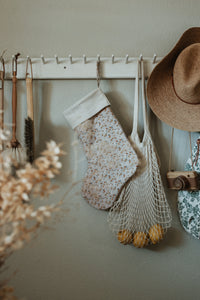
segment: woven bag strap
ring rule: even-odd
[[[133,117],[133,127],[131,135],[132,140],[134,139],[138,139],[139,142],[138,129],[139,107],[139,91],[140,87],[139,80],[141,74],[141,92],[142,104],[143,120],[144,132],[143,141],[142,139],[143,142],[146,135],[148,131],[149,132],[148,124],[146,100],[145,85],[144,66],[144,64],[143,59],[141,59],[137,61],[137,70],[135,82],[135,96],[134,100]]]
[[[147,111],[146,94],[145,80],[144,69],[144,65],[143,58],[140,62],[141,76],[142,80],[141,84],[142,82],[142,101],[143,115],[144,131],[144,136],[148,130],[149,132],[148,124]]]
[[[137,63],[137,69],[135,81],[135,93],[134,97],[133,114],[133,125],[132,129],[131,138],[134,139],[137,134],[138,136],[138,128],[139,106],[139,82],[140,64],[138,60]]]

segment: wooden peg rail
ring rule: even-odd
[[[70,55],[68,58],[60,58],[56,55],[52,58],[46,58],[42,56],[38,58],[31,58],[33,73],[33,79],[96,79],[96,67],[97,59],[100,59],[101,77],[103,79],[131,79],[135,78],[137,70],[136,68],[137,64],[136,63],[139,58],[129,57],[128,55],[124,58],[118,58],[113,55],[109,59],[108,57],[104,58],[98,57],[89,58],[84,55],[83,57],[75,58]],[[161,58],[154,59],[156,58],[143,58],[144,62],[145,71],[145,77],[148,77],[157,63],[159,62]],[[18,58],[17,73],[17,79],[25,79],[26,75],[26,64],[27,58]],[[12,59],[8,60],[5,60],[5,79],[10,80],[12,77]]]

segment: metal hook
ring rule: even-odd
[[[156,62],[157,55],[155,54],[154,54],[152,63],[155,64]]]
[[[27,79],[29,74],[31,79],[32,78],[33,78],[32,64],[31,59],[28,55],[27,57],[26,66],[26,77]],[[30,63],[30,67],[31,73],[28,73],[28,63]]]
[[[59,64],[58,56],[56,54],[55,57],[56,64]]]
[[[1,56],[0,61],[2,65],[3,71],[3,76],[5,76],[5,62],[3,58]]]
[[[69,58],[70,64],[74,63],[72,61],[72,55],[70,53]]]
[[[128,53],[126,56],[125,63],[126,64],[128,64],[129,57]]]
[[[6,48],[5,50],[3,50],[1,55],[0,58],[1,59],[3,59],[3,57],[5,53],[7,50]]]
[[[97,58],[97,62],[100,63],[100,55],[98,53]]]
[[[83,63],[86,64],[86,55],[83,55]]]
[[[143,59],[143,55],[141,54],[140,54],[139,59],[140,63]]]
[[[114,64],[114,58],[115,58],[113,54],[112,55],[112,64]]]
[[[12,55],[12,74],[14,74],[14,71],[16,75],[17,73],[17,60],[20,55],[20,53],[15,54],[17,55]]]
[[[6,48],[5,51],[4,49],[0,57],[0,61],[2,65],[3,69],[3,76],[5,76],[5,62],[3,57],[5,53],[7,50]]]
[[[41,55],[41,59],[43,64],[45,64],[45,60],[43,55]]]

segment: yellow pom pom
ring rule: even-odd
[[[163,239],[164,235],[164,231],[161,225],[157,224],[156,224],[152,226],[149,231],[149,236],[151,240],[152,244],[156,244],[161,240]]]
[[[124,230],[118,232],[118,240],[121,242],[119,243],[126,244],[131,243],[132,239],[132,233],[128,230],[124,229]]]
[[[148,237],[146,233],[142,232],[138,232],[136,233],[135,234],[133,240],[133,245],[138,248],[142,248],[147,246],[148,244]]]

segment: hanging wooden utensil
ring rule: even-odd
[[[33,163],[34,159],[34,117],[33,98],[33,89],[32,82],[33,76],[31,59],[28,56],[27,60],[26,69],[26,80],[27,100],[27,117],[25,120],[25,125],[24,134],[27,158],[27,161],[31,163]],[[29,75],[28,71],[28,63],[30,63],[30,69],[31,71]]]
[[[15,163],[20,165],[25,163],[26,161],[26,154],[16,136],[17,122],[16,124],[17,110],[17,62],[18,56],[21,54],[17,53],[13,58],[12,63],[12,76],[13,74],[12,81],[12,138],[10,142],[9,149],[7,149],[4,153],[4,155],[8,155],[11,156]]]

